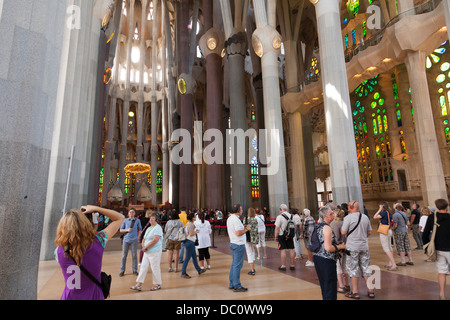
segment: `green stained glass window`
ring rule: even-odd
[[[441,71],[442,71],[444,72],[449,70],[450,68],[450,63],[446,62],[445,62],[441,65],[441,69],[440,67]]]
[[[405,140],[403,136],[400,137],[400,142],[402,153],[407,153],[406,150],[406,145]]]
[[[402,122],[401,111],[399,110],[396,111],[397,121],[398,127],[401,127],[402,126]]]
[[[388,126],[387,115],[384,115],[383,118],[383,123],[384,131],[387,132],[388,132]]]
[[[383,128],[382,119],[380,115],[377,117],[378,129],[379,134],[382,134],[383,132]]]
[[[378,134],[378,130],[377,121],[376,119],[373,119],[373,127],[374,135],[377,135]]]
[[[448,127],[444,129],[446,140],[447,145],[450,146],[450,128]]]
[[[374,100],[371,104],[371,108],[374,109],[377,107],[377,102],[375,101]]]
[[[444,96],[440,96],[439,100],[440,102],[441,114],[442,116],[446,116],[447,114],[447,110],[446,101]]]
[[[378,104],[382,106],[383,104],[384,106],[385,100],[383,99],[379,99],[378,102]]]
[[[430,54],[430,57],[433,62],[437,63],[439,62],[441,58],[438,56],[434,54]]]
[[[374,99],[377,100],[380,98],[380,93],[378,92],[377,91],[374,95]]]
[[[445,81],[446,77],[444,74],[441,74],[437,76],[436,81],[437,83],[441,83]]]

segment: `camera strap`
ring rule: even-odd
[[[350,234],[354,232],[359,225],[361,220],[362,214],[361,212],[358,220],[358,221],[356,225],[347,235],[347,237],[351,235]]]

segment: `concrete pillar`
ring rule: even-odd
[[[206,130],[213,129],[219,130],[223,132],[222,124],[223,120],[223,82],[222,61],[221,54],[224,47],[224,36],[221,31],[213,27],[213,2],[210,0],[203,0],[203,7],[205,33],[200,40],[200,47],[206,59]],[[223,191],[223,163],[215,163],[211,164],[206,164],[206,208],[223,208],[224,204]],[[206,141],[203,147],[205,148],[210,144]],[[216,39],[214,43],[212,39]]]
[[[324,90],[324,103],[326,126],[330,163],[330,172],[332,184],[333,198],[335,203],[347,203],[353,200],[359,202],[362,209],[362,195],[356,151],[351,107],[344,54],[342,50],[343,45],[340,30],[340,16],[339,3],[334,0],[318,0],[315,5],[319,38],[322,83]]]
[[[272,216],[277,216],[280,204],[289,204],[287,182],[283,130],[279,84],[278,57],[280,53],[281,41],[281,37],[275,28],[276,15],[275,10],[276,1],[271,0],[267,2],[263,0],[254,0],[253,3],[255,14],[257,28],[252,37],[253,47],[255,51],[261,58],[261,63],[264,92],[264,111],[266,135],[265,140],[265,150],[270,161],[268,169],[265,174],[268,174],[268,184],[270,211]]]
[[[56,106],[56,110],[52,112],[54,116],[52,143],[52,155],[50,161],[46,200],[44,225],[40,259],[47,260],[54,259],[53,252],[55,248],[54,241],[56,233],[56,228],[63,210],[73,208],[78,208],[86,202],[89,183],[93,137],[94,114],[97,110],[95,99],[95,91],[97,90],[99,41],[100,37],[100,21],[92,16],[93,5],[94,1],[74,1],[67,5],[73,5],[77,8],[74,12],[79,11],[79,28],[65,28],[63,52],[60,58],[52,61],[61,65]],[[72,147],[76,147],[74,155],[70,160]],[[71,160],[71,176],[67,176]],[[63,208],[65,202],[67,208]]]
[[[0,257],[0,276],[0,300],[27,299],[37,299],[37,276],[49,173],[56,106],[60,68],[61,55],[68,44],[63,42],[63,35],[72,32],[66,28],[66,2],[52,1],[45,3],[38,1],[0,1],[0,39],[2,44],[0,50],[0,94],[2,98],[0,124],[0,177],[2,181],[0,196]],[[35,6],[36,12],[29,9]]]
[[[156,17],[156,12],[153,19],[152,36],[152,81],[151,104],[151,146],[150,150],[151,168],[151,185],[150,187],[152,199],[152,204],[155,205],[157,204],[157,188],[158,157],[158,126],[159,106],[157,100],[157,65],[158,43],[157,39],[158,33],[158,20]],[[154,11],[157,7],[157,1],[154,1]]]
[[[425,62],[427,54],[419,50],[415,52],[408,52],[405,59],[405,63],[408,73],[411,90],[414,112],[416,135],[423,175],[421,188],[425,205],[433,205],[435,200],[439,198],[448,199],[447,192],[436,134],[434,121],[427,80]]]
[[[188,28],[190,15],[190,0],[181,0],[180,15],[176,17],[179,18],[180,28],[179,40],[180,48],[180,55],[179,73],[188,75],[190,70],[189,61],[189,51],[183,52],[189,48],[190,38],[190,32]],[[182,152],[190,152],[190,163],[181,163],[179,166],[179,207],[192,208],[193,200],[193,175],[192,152],[185,150]],[[181,95],[181,112],[180,117],[181,123],[180,128],[188,131],[191,140],[193,136],[193,92],[187,92]]]
[[[227,40],[225,46],[228,58],[228,64],[230,76],[229,80],[230,102],[230,120],[232,130],[237,130],[241,129],[245,132],[247,128],[246,93],[245,88],[245,57],[248,47],[246,36],[243,30],[236,30]],[[245,150],[234,150],[235,154],[239,154],[245,151],[245,163],[241,164],[237,163],[237,157],[235,156],[231,165],[232,201],[233,204],[240,203],[246,212],[250,203],[249,175],[248,148],[248,141],[245,142]]]
[[[302,119],[300,112],[296,112],[288,115],[289,119],[290,138],[291,146],[291,158],[292,182],[293,198],[290,199],[291,206],[300,210],[304,208],[308,207],[306,182],[305,159],[303,144]]]

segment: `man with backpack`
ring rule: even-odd
[[[280,215],[277,216],[275,223],[275,235],[278,241],[278,248],[281,254],[281,265],[278,270],[286,271],[286,250],[290,251],[289,252],[290,260],[290,269],[295,271],[295,255],[294,246],[295,228],[295,224],[292,215],[288,212],[288,208],[286,204],[280,204]]]

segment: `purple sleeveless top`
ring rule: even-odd
[[[60,300],[105,300],[101,288],[86,276],[70,257],[66,257],[62,246],[55,249],[55,259],[59,262],[64,277],[65,287]],[[82,262],[83,267],[97,279],[101,282],[101,273],[103,252],[107,241],[107,235],[104,231],[100,231],[96,236],[91,246],[86,251],[83,257]]]

